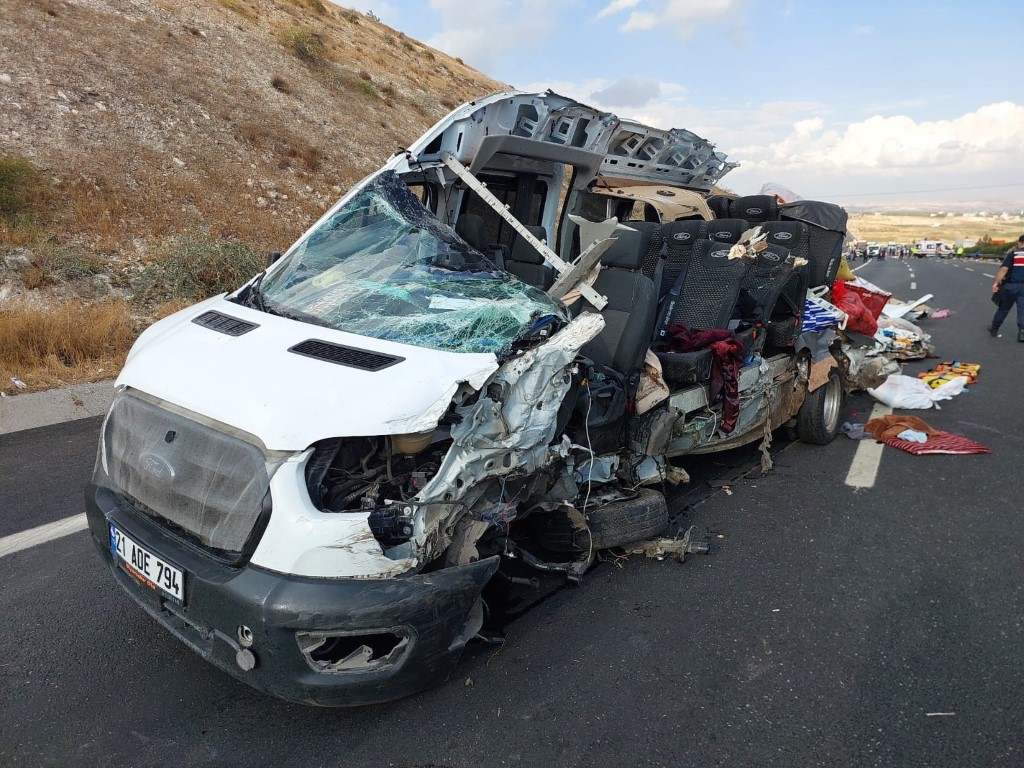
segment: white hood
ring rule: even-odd
[[[413,433],[434,429],[462,381],[477,389],[499,367],[493,353],[453,353],[411,346],[332,330],[260,312],[216,297],[168,317],[148,329],[137,341],[116,384],[131,387],[257,436],[269,450],[301,450],[323,438]],[[374,373],[289,353],[288,348],[310,338],[401,357],[405,360]],[[260,325],[242,336],[230,336],[192,323],[192,319],[212,309]]]

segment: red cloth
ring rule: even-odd
[[[735,427],[739,413],[739,398],[738,394],[739,374],[743,360],[742,344],[732,331],[719,329],[707,330],[693,330],[680,323],[676,323],[668,326],[665,337],[658,347],[660,351],[679,352],[689,352],[710,348],[714,354],[709,389],[709,401],[714,402],[720,394],[723,399],[723,417],[719,430],[728,435]]]
[[[894,437],[884,440],[885,444],[895,447],[915,455],[944,454],[966,455],[991,453],[991,449],[968,438],[946,432],[939,432],[938,436],[929,436],[926,443],[917,443]]]

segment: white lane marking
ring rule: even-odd
[[[74,516],[43,525],[15,534],[0,538],[0,558],[8,555],[29,548],[78,532],[87,528],[86,514],[82,513]]]
[[[967,271],[971,271],[971,272],[975,271],[973,268],[969,267],[965,267],[966,272]]]
[[[981,273],[985,276],[994,278],[995,276],[995,274],[985,273]]]
[[[910,290],[916,290],[916,282],[912,281],[911,280],[910,286]]]
[[[868,266],[868,263],[865,263],[860,266],[853,269],[854,272],[858,271],[862,269],[867,266]]]
[[[878,443],[870,437],[860,441],[845,482],[846,485],[856,488],[870,488],[874,486],[878,469],[885,444]],[[889,406],[880,403],[876,403],[868,419],[880,418],[893,412]]]

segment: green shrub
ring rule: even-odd
[[[25,158],[8,155],[0,155],[0,219],[13,224],[23,217],[41,213],[46,203],[49,189],[40,170]]]
[[[249,245],[239,243],[213,240],[201,235],[188,235],[165,241],[160,247],[158,257],[146,266],[135,281],[136,295],[141,301],[154,303],[175,300],[196,302],[214,295],[235,290],[264,267],[262,261]]]
[[[26,288],[33,289],[60,283],[71,283],[89,278],[101,271],[99,260],[95,255],[72,247],[49,241],[43,241],[35,244],[32,248],[31,264],[21,269],[21,276]]]
[[[293,26],[283,30],[280,35],[281,42],[288,48],[300,59],[310,64],[318,64],[324,62],[326,46],[322,36],[305,28]]]
[[[321,0],[307,0],[307,3],[314,12],[318,14],[325,14],[327,10],[324,4]]]

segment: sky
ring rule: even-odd
[[[707,139],[741,166],[722,179],[723,186],[738,194],[756,194],[765,182],[780,184],[806,198],[823,199],[851,207],[961,206],[992,210],[1024,208],[1024,0],[632,0],[338,0],[343,4],[373,12],[394,28],[459,58],[495,79],[526,91],[550,89],[585,103],[660,128],[687,128]]]

